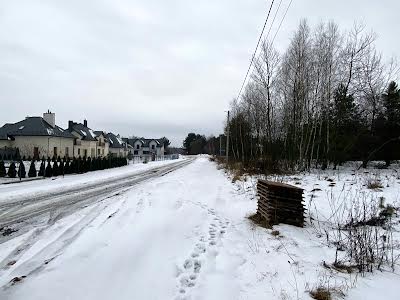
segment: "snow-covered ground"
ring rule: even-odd
[[[325,245],[324,238],[317,235],[314,226],[308,225],[302,229],[287,225],[273,226],[280,235],[272,236],[272,230],[255,226],[246,218],[256,211],[257,203],[254,191],[254,178],[233,183],[228,176],[206,157],[199,157],[191,164],[164,176],[138,185],[122,193],[87,207],[46,227],[34,229],[0,245],[0,299],[121,299],[310,299],[308,292],[321,282],[346,290],[348,299],[398,299],[397,293],[400,278],[397,272],[377,272],[364,278],[353,275],[333,273],[322,266],[323,261],[332,262],[335,250]],[[362,190],[365,175],[362,171],[353,173],[349,168],[342,172],[327,171],[323,174],[307,174],[276,178],[305,188],[305,197],[308,207],[314,206],[323,219],[330,214],[329,193],[339,196],[346,190]],[[385,185],[380,191],[367,191],[377,196],[384,195],[388,202],[395,202],[399,196],[400,185],[394,171],[389,170],[379,173]],[[27,192],[35,187],[36,183],[24,183]],[[94,175],[87,173],[88,177],[69,184],[80,184]],[[336,186],[329,186],[332,182],[328,178],[334,179]],[[52,182],[48,181],[48,188],[52,189]],[[121,173],[109,176],[124,175],[121,167]]]

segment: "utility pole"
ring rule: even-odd
[[[226,163],[228,163],[229,157],[229,142],[230,128],[229,124],[230,120],[230,113],[228,109],[227,114],[227,134],[226,151]]]

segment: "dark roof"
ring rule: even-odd
[[[75,123],[74,121],[68,129],[69,132],[73,132],[73,131],[79,134],[82,138],[81,137],[82,140],[91,141],[97,141],[96,135],[94,131],[86,126],[80,123]]]
[[[163,145],[163,139],[153,139],[139,138],[135,138],[133,139],[129,139],[128,142],[130,145],[134,146],[134,144],[136,141],[140,141],[141,142],[143,147],[149,147],[149,145],[151,141],[155,141],[157,143],[157,147],[162,147]]]
[[[106,136],[106,133],[102,131],[94,131],[95,136],[98,137],[103,134],[103,136]]]
[[[109,142],[109,147],[112,148],[125,148],[125,144],[123,140],[119,137],[116,135],[112,133],[108,133],[106,136]]]
[[[4,140],[10,137],[19,136],[49,136],[70,138],[74,138],[69,132],[56,125],[54,128],[49,124],[41,117],[27,117],[27,118],[19,122],[12,124],[8,123],[0,128],[0,139]]]

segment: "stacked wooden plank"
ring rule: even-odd
[[[266,219],[267,222],[271,225],[282,223],[288,224],[300,227],[304,227],[304,214],[305,210],[303,200],[303,189],[293,186],[287,184],[262,180],[258,180],[257,188],[258,198],[258,208],[257,212]]]

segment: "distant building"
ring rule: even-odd
[[[73,156],[76,157],[91,157],[91,158],[108,156],[109,148],[108,140],[103,132],[99,131],[94,131],[90,128],[88,126],[87,120],[84,120],[83,124],[69,121],[68,126],[68,131],[75,137],[74,144],[74,151]]]
[[[109,143],[106,132],[101,131],[94,131],[96,137],[98,141],[97,146],[98,144],[97,151],[97,156],[100,157],[105,157],[109,155]]]
[[[121,138],[119,134],[117,135],[116,135],[112,133],[108,133],[106,136],[108,140],[109,146],[109,152],[112,156],[119,157],[127,157],[132,147]]]
[[[139,138],[135,138],[133,139],[128,139],[128,143],[133,147],[133,155],[136,156],[153,155],[160,156],[164,156],[165,152],[164,144],[164,140],[162,139],[151,139]]]
[[[44,157],[51,157],[56,156],[65,157],[70,157],[73,155],[74,141],[74,136],[69,132],[63,129],[55,124],[55,114],[49,111],[43,114],[43,117],[27,117],[23,120],[12,124],[8,123],[0,128],[0,147],[18,148],[21,156],[30,157],[38,159]]]

